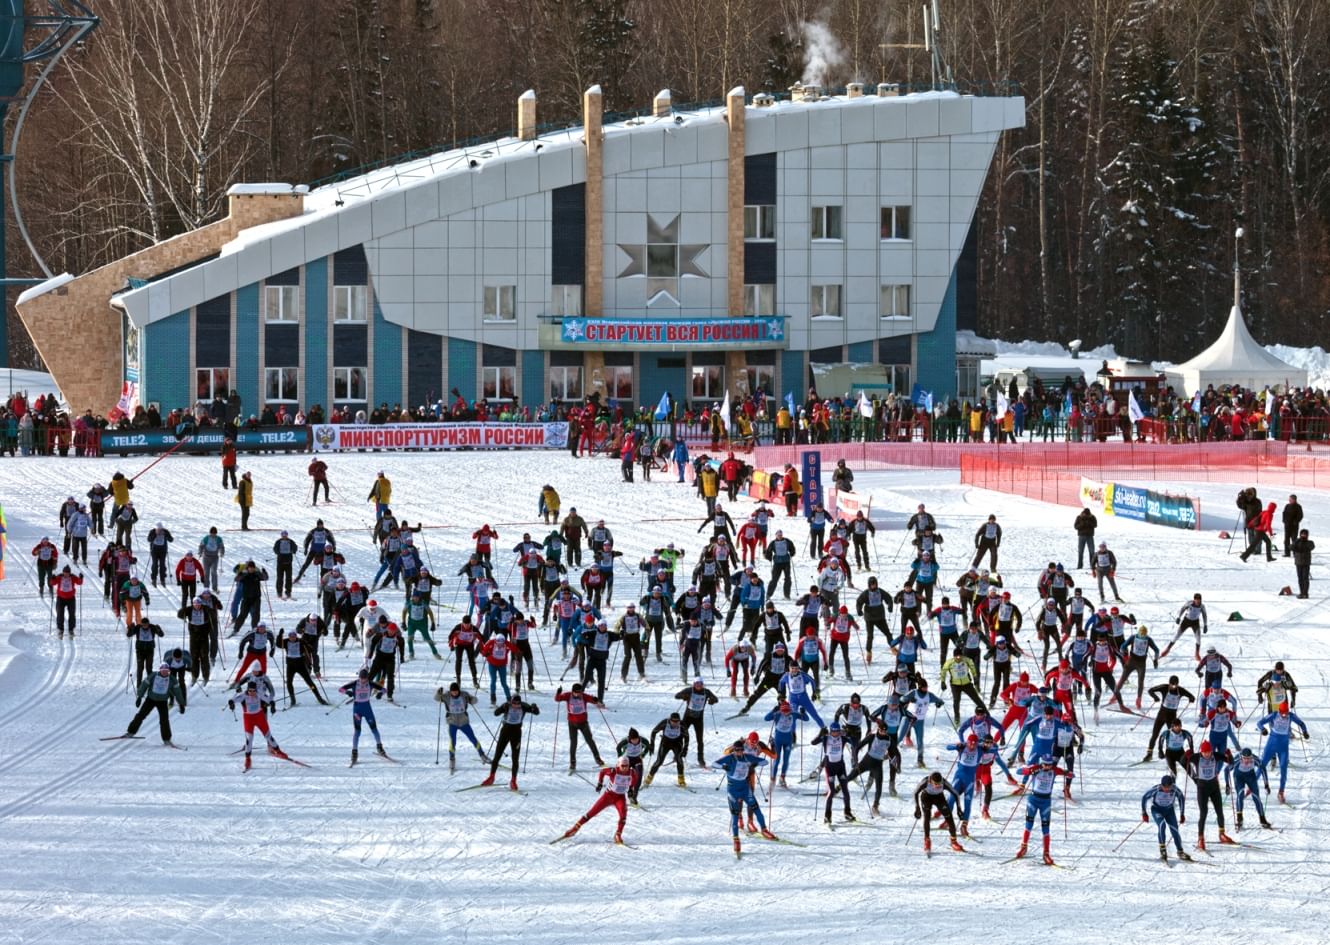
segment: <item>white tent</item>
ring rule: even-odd
[[[1238,385],[1258,391],[1268,386],[1278,390],[1307,386],[1307,370],[1290,365],[1267,351],[1251,337],[1241,310],[1239,274],[1235,268],[1235,295],[1228,321],[1221,335],[1209,348],[1190,360],[1167,370],[1168,383],[1190,395],[1211,385],[1215,387]]]

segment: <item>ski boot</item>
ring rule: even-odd
[[[1152,752],[1148,749],[1144,754],[1141,760],[1142,763],[1151,761],[1152,756]]]
[[[1236,815],[1236,831],[1241,831],[1243,827],[1243,813],[1239,812]]]
[[[1028,850],[1029,832],[1027,829],[1023,834],[1021,843],[1015,855],[1014,859],[1020,859],[1026,857]]]
[[[1179,859],[1184,861],[1191,862],[1193,858],[1188,853],[1181,849],[1176,850]]]
[[[450,774],[456,772],[456,760],[455,753],[450,749],[449,756],[449,768]]]
[[[959,835],[964,838],[970,839],[970,834],[968,830],[968,820],[961,820],[959,828]]]
[[[1196,847],[1199,851],[1206,852],[1206,847],[1205,840],[1204,836],[1198,836],[1198,841]]]
[[[491,774],[481,782],[480,786],[485,787],[492,786],[495,781],[495,774]]]
[[[490,759],[483,750],[477,749],[479,757],[482,763],[482,764],[486,765],[490,764]]]
[[[831,815],[825,815],[823,820],[824,824],[830,827],[832,823]]]
[[[289,760],[289,756],[276,744],[268,746],[268,752],[269,754],[284,760]]]
[[[740,838],[736,836],[733,839],[733,848],[736,856],[741,854],[741,843]]]
[[[1052,866],[1056,865],[1051,857],[1050,846],[1050,837],[1046,836],[1043,839],[1043,862],[1045,865]]]
[[[251,754],[247,752],[245,755],[244,764],[244,770],[249,771],[252,766]]]
[[[686,787],[687,785],[686,779],[684,775],[680,774],[677,777],[677,785],[681,787]]]
[[[851,811],[847,810],[844,813],[844,821],[850,823],[858,822],[856,818]]]
[[[781,775],[779,778],[779,785],[783,788],[788,788],[788,784],[785,775]]]
[[[1260,825],[1263,829],[1267,829],[1274,830],[1273,826],[1267,819],[1263,818],[1260,821]]]
[[[579,830],[582,825],[583,821],[580,820],[572,826],[564,833],[563,838],[565,839],[573,837]]]
[[[376,752],[378,755],[386,757],[386,751],[382,743],[378,743],[376,746]]]
[[[351,754],[351,765],[355,765],[358,760],[358,749],[353,748]]]
[[[760,831],[761,836],[765,839],[775,841],[779,839],[776,835],[764,826]]]
[[[991,820],[989,809],[986,805],[981,810],[981,818],[984,820]]]
[[[881,816],[880,813],[879,806],[875,804],[870,807],[870,814],[873,818],[877,818]]]
[[[1168,854],[1166,844],[1160,842],[1159,847],[1159,856],[1161,860],[1166,863],[1168,862]]]
[[[960,852],[966,852],[965,849],[953,835],[950,841],[950,846],[953,851]]]
[[[617,845],[624,845],[624,841],[620,832],[616,832],[614,836],[613,842]]]
[[[931,838],[926,837],[923,842],[924,849],[925,853],[930,853],[932,848],[931,843]]]
[[[1221,845],[1237,845],[1237,841],[1232,838],[1224,831],[1220,829],[1219,836],[1219,841]]]
[[[1278,801],[1282,804],[1286,804],[1285,793],[1282,789],[1278,791]]]
[[[753,834],[757,834],[758,830],[754,816],[749,816],[746,826],[748,833]]]
[[[514,775],[510,780],[509,786],[510,790],[515,792],[519,790],[518,783]]]
[[[654,774],[649,773],[645,779],[643,785],[644,788],[650,786],[654,778]]]

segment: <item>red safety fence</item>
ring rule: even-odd
[[[1030,464],[1004,459],[963,456],[961,460],[961,483],[1050,503],[1072,506],[1079,506],[1082,474],[1056,471]]]
[[[45,436],[45,445],[43,455],[55,455],[64,456],[71,455],[93,457],[100,456],[100,438],[98,430],[73,430],[63,427],[47,427],[44,432]]]

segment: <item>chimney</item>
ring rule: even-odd
[[[846,97],[850,99],[861,97],[864,95],[864,83],[852,82],[847,84],[846,91]]]
[[[653,100],[653,107],[652,112],[653,116],[658,118],[671,116],[672,110],[672,99],[670,89],[664,89],[657,93]]]
[[[898,89],[894,84],[886,83],[879,83],[877,86],[877,95],[880,97],[894,97],[898,95]]]
[[[517,128],[517,135],[520,140],[529,141],[536,139],[536,115],[537,97],[534,90],[527,89],[519,98],[518,103]]]

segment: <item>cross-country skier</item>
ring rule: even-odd
[[[245,752],[244,770],[249,771],[252,765],[251,757],[254,731],[258,730],[263,734],[270,754],[285,759],[289,757],[283,752],[270,731],[267,715],[274,713],[276,709],[270,684],[265,692],[261,692],[257,680],[252,678],[242,684],[244,690],[228,701],[227,705],[233,712],[238,701],[242,710],[242,717],[245,736]]]
[[[151,674],[141,680],[137,688],[136,703],[138,711],[127,727],[125,735],[130,737],[136,735],[142,723],[153,710],[157,710],[160,734],[164,744],[172,744],[172,735],[169,718],[169,703],[173,698],[179,706],[179,714],[184,714],[186,709],[180,689],[173,679],[169,665],[163,662],[155,675]]]
[[[956,826],[947,797],[949,793],[952,802],[959,802],[960,797],[957,791],[937,770],[921,780],[914,793],[914,816],[916,820],[922,820],[924,837],[923,844],[926,853],[931,852],[931,822],[936,811],[944,820],[950,835],[951,848],[959,852],[965,852],[957,838]]]
[[[477,752],[482,764],[489,764],[490,760],[482,749],[469,721],[468,708],[477,702],[475,695],[462,689],[456,681],[449,685],[448,689],[438,688],[434,696],[435,700],[443,705],[447,717],[449,742],[449,773],[456,771],[456,757],[455,753],[458,732],[465,735]]]
[[[1292,728],[1295,724],[1301,729],[1303,740],[1309,740],[1308,726],[1285,703],[1281,703],[1276,711],[1265,716],[1257,723],[1263,735],[1268,737],[1260,762],[1262,768],[1267,769],[1271,760],[1278,758],[1280,772],[1278,798],[1281,803],[1285,803],[1285,791],[1287,774],[1289,741],[1292,734]]]
[[[1051,866],[1055,864],[1051,856],[1050,823],[1052,790],[1057,776],[1064,777],[1064,793],[1069,794],[1069,782],[1074,778],[1074,774],[1057,766],[1052,755],[1046,754],[1039,757],[1038,762],[1019,769],[1018,773],[1031,781],[1031,789],[1026,799],[1026,812],[1022,842],[1015,855],[1018,860],[1026,855],[1035,817],[1039,817],[1042,832],[1043,852],[1043,862]]]
[[[1167,834],[1171,834],[1178,858],[1188,862],[1193,858],[1184,850],[1179,830],[1179,823],[1185,824],[1185,799],[1175,787],[1173,775],[1163,775],[1158,784],[1143,794],[1141,801],[1142,822],[1147,822],[1153,818],[1158,830],[1159,858],[1167,862]]]
[[[385,687],[371,680],[368,668],[360,670],[356,679],[340,687],[338,691],[353,703],[353,744],[351,756],[351,766],[355,765],[358,759],[358,745],[361,733],[362,719],[367,722],[376,742],[376,753],[387,757],[377,725],[370,698],[383,698]]]
[[[536,704],[522,702],[520,695],[515,694],[510,697],[507,704],[494,708],[494,714],[502,719],[490,762],[490,774],[481,784],[486,786],[493,785],[498,767],[505,750],[511,750],[511,773],[509,786],[512,791],[518,790],[517,776],[520,760],[523,732],[523,724],[527,715],[540,715],[539,708]]]
[[[602,767],[595,788],[600,794],[599,798],[577,822],[563,834],[561,839],[566,839],[575,835],[583,825],[609,807],[614,807],[619,815],[614,840],[616,844],[623,844],[622,834],[627,820],[627,794],[637,787],[638,773],[632,769],[627,755],[619,758],[614,767]]]
[[[741,855],[741,843],[739,831],[745,803],[761,825],[762,836],[770,840],[778,839],[768,828],[752,787],[752,775],[755,769],[766,765],[766,759],[750,754],[746,749],[744,741],[740,738],[710,767],[725,771],[727,797],[733,846],[736,855]]]

